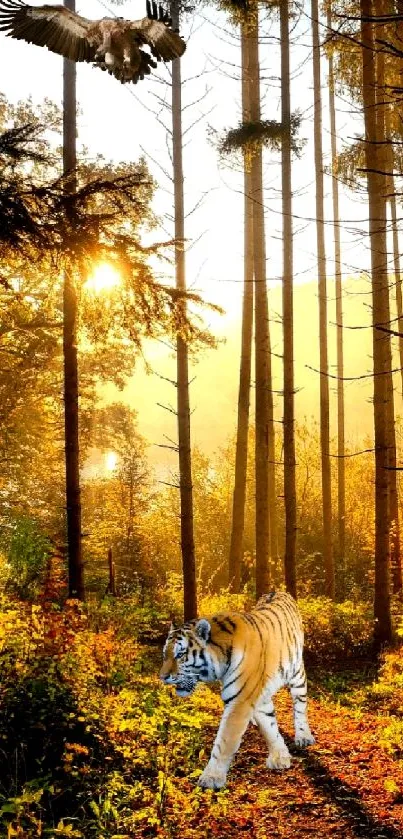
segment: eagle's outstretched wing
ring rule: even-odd
[[[97,45],[88,40],[88,30],[94,22],[80,16],[61,5],[30,6],[19,0],[0,0],[0,31],[4,31],[13,38],[23,40],[39,46],[45,46],[50,50],[74,61],[93,61]]]
[[[181,56],[184,52],[186,47],[184,42],[178,33],[168,28],[166,24],[159,21],[151,20],[144,18],[141,22],[141,28],[138,29],[137,22],[133,27],[141,42],[149,45],[152,53],[158,60],[171,61]]]
[[[147,16],[140,21],[136,21],[131,24],[132,29],[136,35],[139,43],[147,44],[150,48],[152,53],[158,60],[171,61],[179,57],[185,52],[186,44],[176,31],[172,30],[172,21],[170,15],[161,5],[157,6],[156,0],[147,0],[146,4],[147,8]]]
[[[171,27],[171,20],[167,12],[153,0],[147,0],[147,17],[136,21],[130,21],[119,18],[103,18],[99,20],[89,20],[60,5],[31,6],[20,0],[0,0],[0,30],[10,36],[48,49],[76,62],[94,62],[95,66],[107,71],[122,82],[136,82],[148,74],[156,65],[150,55],[141,49],[141,45],[147,45],[156,60],[170,61],[182,55],[185,50],[185,42]]]

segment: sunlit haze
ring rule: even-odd
[[[107,292],[120,284],[121,279],[118,271],[110,265],[106,263],[101,263],[96,268],[92,274],[88,278],[85,284],[85,289],[97,293]]]
[[[186,16],[180,28],[188,46],[182,62],[185,143],[184,154],[187,286],[225,309],[223,317],[205,312],[206,323],[225,343],[203,353],[191,370],[192,429],[193,441],[212,451],[235,431],[240,340],[239,333],[243,277],[243,199],[241,166],[222,164],[210,139],[209,127],[221,132],[240,121],[240,54],[238,33],[224,14],[206,7]],[[170,122],[170,69],[166,65],[136,86],[119,85],[116,80],[88,65],[77,65],[78,146],[86,146],[94,160],[99,153],[115,161],[135,161],[143,154],[157,185],[153,204],[161,226],[152,233],[156,242],[173,236],[171,164],[167,150],[167,132]],[[294,269],[296,291],[296,404],[298,417],[319,413],[318,341],[318,318],[313,147],[311,38],[309,16],[302,10],[293,30],[291,106],[302,114],[300,137],[306,143],[293,165]],[[354,290],[360,284],[359,277],[369,266],[366,199],[362,193],[340,188],[343,272],[348,288],[346,299],[346,325],[363,324],[363,332],[345,332],[352,350],[345,355],[346,377],[369,373],[371,346],[368,318],[369,288],[364,279],[357,297]],[[153,459],[176,467],[176,454],[159,446],[165,436],[176,437],[174,414],[157,406],[163,402],[168,407],[175,403],[175,391],[159,377],[176,378],[174,352],[164,344],[149,343],[144,353],[154,375],[146,375],[140,359],[124,393],[109,387],[103,389],[105,399],[122,399],[138,411],[139,430],[151,440]],[[0,69],[3,93],[13,102],[32,96],[35,104],[47,97],[62,104],[62,59],[48,51],[0,35]],[[276,152],[264,152],[264,175],[267,246],[267,268],[275,359],[276,421],[281,421],[282,413],[280,360],[282,351],[281,320],[282,227],[280,155]],[[280,119],[278,21],[275,12],[262,23],[261,65],[263,118]],[[349,382],[345,398],[350,401],[347,417],[349,436],[372,431],[369,381]],[[337,128],[339,149],[363,129],[359,109],[337,96]],[[130,19],[144,16],[145,3],[134,0],[116,10],[96,0],[86,0],[76,11],[89,17],[121,14]],[[334,275],[330,176],[325,174],[328,276]],[[102,294],[119,282],[110,267],[101,264],[87,285]],[[329,165],[330,153],[327,89],[327,65],[323,59],[323,109],[325,165]],[[331,364],[335,359],[335,291],[330,283],[329,306]],[[10,66],[29,67],[29,72],[9,73]],[[165,280],[172,276],[172,267],[167,267]]]
[[[118,457],[116,453],[112,451],[108,451],[105,455],[105,470],[109,472],[111,472],[115,470],[118,462]]]

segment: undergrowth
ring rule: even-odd
[[[226,818],[227,792],[214,795],[194,786],[214,737],[221,709],[218,690],[201,685],[187,701],[180,700],[158,680],[162,640],[172,608],[172,599],[165,605],[138,603],[131,598],[111,599],[83,606],[72,600],[61,606],[48,600],[36,605],[1,596],[0,605],[0,835],[9,838],[65,837],[108,839],[180,835],[183,824],[194,825],[195,836],[200,837],[199,822],[207,814]],[[331,604],[323,599],[300,602],[306,626],[308,655],[316,662],[311,673],[334,674],[330,663],[347,657],[352,650],[364,652],[369,641],[371,625],[363,604]],[[400,757],[396,743],[401,736],[403,713],[403,667],[397,651],[385,659],[379,683],[372,687],[372,702],[398,713],[389,733],[385,730],[385,749]],[[204,615],[226,608],[226,595],[206,597],[203,607]],[[242,609],[247,599],[239,596],[229,602],[232,608]],[[338,689],[335,681],[332,688],[335,698]]]

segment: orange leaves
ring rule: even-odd
[[[61,556],[51,555],[48,559],[47,567],[39,600],[43,605],[57,603],[65,596],[67,589],[67,577],[65,563]]]
[[[158,682],[159,650],[142,647],[132,639],[132,627],[139,628],[143,613],[122,599],[112,606],[91,604],[88,620],[82,606],[71,600],[62,610],[45,603],[33,609],[18,604],[0,612],[0,649],[9,680],[18,680],[17,666],[28,669],[30,680],[19,706],[33,705],[25,731],[39,743],[47,742],[43,728],[54,723],[51,738],[60,736],[55,778],[38,806],[27,799],[21,804],[24,820],[30,812],[44,817],[43,836],[49,832],[49,824],[59,824],[59,815],[45,813],[48,799],[53,807],[67,807],[60,814],[65,836],[71,823],[81,835],[146,839],[207,839],[211,837],[267,839],[311,839],[374,839],[385,834],[386,826],[403,833],[403,768],[387,751],[386,742],[392,718],[371,713],[365,708],[344,708],[326,698],[322,702],[310,700],[310,721],[318,743],[306,751],[296,750],[291,743],[292,765],[288,772],[269,772],[265,766],[267,748],[258,730],[250,725],[230,772],[228,787],[219,793],[197,789],[196,781],[212,747],[222,703],[217,693],[202,684],[188,700],[180,700]],[[385,664],[380,701],[383,710],[392,695],[401,699],[401,666],[395,657]],[[275,699],[280,725],[288,738],[292,738],[290,703],[281,692]],[[344,688],[339,674],[326,673],[331,693]],[[26,839],[36,839],[41,834],[29,825],[21,835]],[[18,818],[5,811],[4,818],[18,826]],[[42,668],[37,679],[30,677],[39,663]],[[312,626],[320,625],[312,608]],[[78,790],[78,798],[68,800],[72,790]],[[343,612],[339,609],[336,625],[341,625]],[[0,684],[0,698],[6,699],[4,685]],[[40,749],[33,749],[35,766]],[[45,698],[50,710],[43,716]],[[18,738],[22,722],[18,716]],[[2,800],[0,791],[0,834]],[[358,673],[361,694],[364,687]],[[7,743],[1,739],[1,753]]]
[[[403,824],[403,808],[397,807],[403,787],[403,767],[389,757],[383,745],[383,734],[387,718],[361,711],[339,708],[329,705],[325,711],[318,702],[310,702],[310,719],[317,738],[317,746],[314,750],[331,785],[345,785],[347,805],[353,813],[351,801],[358,808],[358,803],[370,820],[379,821],[379,835],[382,835],[382,822],[402,828]]]

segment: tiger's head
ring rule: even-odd
[[[199,681],[210,681],[212,677],[207,647],[211,630],[209,621],[205,619],[192,621],[177,629],[171,625],[163,651],[163,663],[159,678],[166,684],[175,686],[177,695],[183,697],[189,696],[194,690]]]

